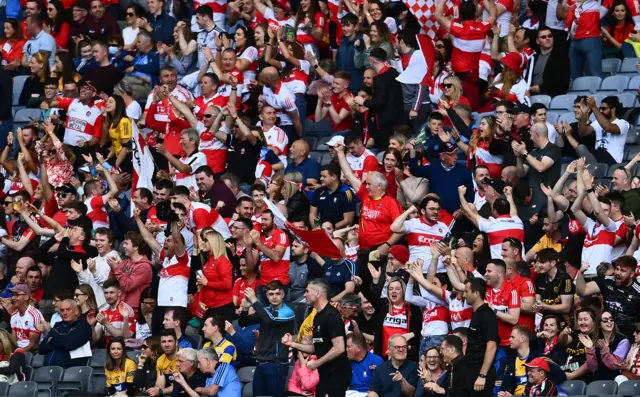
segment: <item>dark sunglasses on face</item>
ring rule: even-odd
[[[444,88],[448,89],[453,87],[453,84],[449,83],[444,83],[443,86]]]
[[[136,15],[133,13],[127,13],[126,16],[129,17],[133,17]]]
[[[203,118],[209,118],[213,117],[213,114],[205,114],[204,113]]]
[[[544,36],[540,36],[539,39],[548,39],[554,37],[551,35],[542,35]]]
[[[601,323],[607,323],[615,321],[612,319],[614,318],[601,318]]]
[[[443,44],[436,44],[435,47],[437,49],[444,49],[445,47],[445,45]]]
[[[68,193],[64,192],[58,192],[57,191],[56,196],[62,199],[65,199],[67,197]]]

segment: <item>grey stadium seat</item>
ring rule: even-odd
[[[324,156],[325,152],[317,152],[313,151],[309,153],[310,158],[311,158],[315,160],[319,163],[322,161],[322,157]]]
[[[545,105],[548,108],[551,102],[551,97],[547,95],[535,95],[530,97],[530,100],[532,104],[536,103],[540,103]]]
[[[631,128],[633,129],[630,129],[627,136],[626,143],[628,145],[634,145],[640,143],[640,129],[636,128]]]
[[[93,368],[103,368],[106,364],[106,349],[97,349],[92,351],[93,354],[91,358],[89,366]]]
[[[256,367],[254,366],[249,366],[241,368],[240,368],[237,373],[238,379],[239,377],[240,382],[244,383],[248,383],[252,382],[254,375]]]
[[[633,77],[632,77],[626,89],[627,91],[631,91],[636,92],[637,89],[640,88],[640,76],[635,76]]]
[[[253,385],[251,381],[250,383],[248,383],[243,386],[242,397],[253,397]]]
[[[89,392],[94,393],[103,394],[105,393],[106,385],[106,376],[103,374],[96,374],[94,373],[91,378],[89,389]]]
[[[609,76],[604,79],[599,89],[600,91],[611,90],[616,91],[621,94],[626,88],[630,80],[629,76]]]
[[[622,63],[618,74],[623,74],[632,77],[636,75],[638,75],[638,71],[636,67],[637,62],[640,62],[640,58],[626,58],[628,59],[624,59]]]
[[[585,393],[587,387],[585,381],[574,380],[569,381],[565,381],[561,386],[564,391],[570,396],[581,395]]]
[[[26,79],[30,76],[17,76],[13,78],[13,92],[12,94],[13,106],[17,106],[19,101],[19,98],[23,89]]]
[[[36,382],[29,381],[27,382],[22,382],[16,383],[10,386],[8,394],[13,397],[36,397],[38,394],[38,386]]]
[[[561,116],[562,112],[554,111],[547,111],[547,122],[552,124],[556,122],[560,116]]]
[[[9,386],[10,386],[7,382],[4,382],[0,383],[0,396],[8,396],[9,390]]]
[[[576,122],[575,113],[573,112],[567,112],[561,114],[557,121],[558,123],[562,123],[567,122],[571,124],[572,123]]]
[[[34,121],[37,122],[39,121],[42,113],[40,109],[35,109],[25,108],[17,111],[14,117],[14,129],[21,128]]]
[[[625,152],[625,156],[624,161],[630,161],[636,154],[640,152],[640,146],[632,145],[634,146],[630,146],[626,147]]]
[[[549,109],[554,110],[560,110],[569,111],[573,110],[574,101],[575,101],[578,95],[568,94],[560,95],[553,98],[550,104]]]
[[[569,92],[580,91],[588,91],[594,94],[600,87],[601,82],[601,78],[596,76],[582,76],[584,77],[579,77],[572,81]]]
[[[330,137],[323,137],[319,139],[316,145],[316,151],[328,151],[329,149],[329,147],[325,144],[332,138]]]
[[[620,59],[614,58],[610,58],[606,59],[602,59],[602,70],[604,75],[615,75],[619,69],[622,62]]]
[[[627,93],[621,93],[623,94],[618,94],[617,96],[623,107],[628,108],[633,108],[636,100],[636,96],[635,94]]]
[[[320,164],[321,165],[325,165],[330,163],[332,159],[329,153],[325,153]]]
[[[590,165],[589,169],[591,173],[596,179],[600,179],[605,177],[607,173],[608,169],[608,165],[604,163],[599,163],[595,164],[590,164]]]
[[[599,396],[605,394],[616,394],[617,390],[617,383],[614,381],[593,381],[587,386],[586,395],[591,396]]]
[[[92,368],[87,366],[78,366],[66,369],[63,375],[62,381],[58,383],[58,391],[65,390],[76,390],[77,386],[80,386],[79,390],[84,391],[88,391],[90,385],[90,381],[92,373]]]
[[[305,137],[304,140],[309,144],[310,150],[315,150],[315,147],[317,144],[318,139],[315,137]]]
[[[138,359],[142,352],[139,350],[132,350],[127,352],[127,357],[133,360],[137,363],[138,361]],[[191,334],[190,336],[192,336]]]
[[[638,381],[633,381],[629,380],[622,383],[618,386],[618,390],[617,393],[622,396],[633,396],[640,395],[640,382]]]

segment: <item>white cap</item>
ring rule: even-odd
[[[334,136],[325,144],[330,147],[334,147],[338,144],[340,144],[344,145],[344,137],[340,135],[335,135],[337,136]]]

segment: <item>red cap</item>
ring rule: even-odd
[[[403,264],[405,264],[409,259],[409,251],[407,247],[403,245],[395,245],[389,249],[389,255],[393,255],[397,260]]]
[[[533,368],[540,368],[547,372],[550,372],[550,368],[548,362],[544,358],[540,357],[534,359],[528,363],[525,364],[526,367]]]
[[[501,62],[506,66],[519,73],[522,73],[526,65],[526,59],[521,53],[515,52],[510,52],[501,58]]]

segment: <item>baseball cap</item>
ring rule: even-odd
[[[517,114],[524,113],[530,114],[531,110],[530,107],[524,104],[519,104],[515,106],[513,110],[513,114]]]
[[[523,364],[527,367],[532,368],[540,368],[549,373],[550,369],[548,362],[544,359],[545,358],[539,357],[532,360],[528,363]]]
[[[440,145],[438,149],[438,153],[453,153],[457,152],[458,148],[457,145],[453,145],[450,143],[447,143]]]
[[[97,91],[96,87],[93,84],[91,80],[87,80],[83,79],[77,83],[79,89],[86,86],[87,87],[95,91]]]
[[[90,5],[88,1],[86,0],[77,0],[73,7],[84,9],[88,11],[90,10]]]
[[[8,289],[10,290],[9,291],[15,294],[24,294],[30,297],[31,295],[31,291],[27,284],[18,284],[13,287]]]
[[[518,73],[522,73],[526,65],[527,61],[525,57],[521,53],[517,52],[510,52],[501,58],[500,62],[504,65],[508,67]]]
[[[334,147],[338,144],[340,144],[344,145],[344,137],[339,135],[337,135],[333,137],[325,144],[330,147]]]
[[[73,194],[77,196],[77,191],[74,186],[68,183],[59,186],[55,188],[56,191],[68,193]]]
[[[391,255],[395,258],[400,262],[404,264],[409,260],[409,251],[407,247],[403,245],[393,245],[389,250],[388,254]]]
[[[497,194],[502,194],[504,190],[505,186],[505,184],[502,180],[497,178],[492,178],[494,179],[486,179],[486,184],[494,189],[499,193]]]

